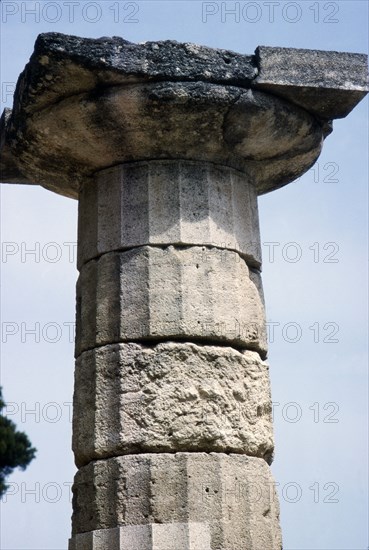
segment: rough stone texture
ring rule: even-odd
[[[8,182],[40,184],[57,193],[76,198],[81,194],[79,262],[81,269],[77,292],[77,354],[74,445],[78,464],[85,464],[77,474],[75,482],[72,550],[262,550],[281,549],[277,504],[268,465],[273,450],[267,365],[257,356],[266,357],[266,342],[255,195],[281,187],[304,173],[317,159],[324,139],[331,130],[330,119],[345,116],[368,91],[366,57],[362,55],[260,47],[254,56],[169,41],[136,45],[119,38],[85,39],[50,33],[38,37],[33,56],[18,80],[13,111],[6,110],[1,120],[1,179]],[[222,238],[241,241],[237,246],[199,246]],[[148,451],[157,453],[103,458],[112,454]],[[166,339],[202,342],[202,347],[193,343],[155,343]],[[208,449],[254,455],[201,453]],[[192,453],[162,454],[162,450],[192,450]],[[215,343],[250,350],[245,353]],[[142,345],[119,343],[138,339]]]
[[[263,92],[203,82],[150,82],[146,84],[134,84],[101,88],[62,99],[57,103],[34,112],[31,116],[21,113],[9,120],[9,143],[22,173],[54,191],[75,197],[83,181],[87,180],[96,172],[120,163],[149,159],[184,159],[211,162],[249,171],[260,192],[270,189],[306,171],[320,154],[322,143],[322,128],[315,118],[299,107]],[[266,180],[262,171],[271,165],[274,171]],[[19,120],[24,120],[21,131],[18,131]]]
[[[145,246],[118,253],[108,253],[83,265],[77,285],[76,355],[94,347],[123,341],[176,339],[228,344],[258,351],[264,359],[267,348],[263,299],[253,281],[261,277],[256,271],[250,278],[250,271],[245,262],[236,252],[202,247],[177,248],[170,246],[164,249]]]
[[[116,36],[111,38],[105,37],[94,39],[67,35],[59,33],[45,33],[38,36],[30,62],[26,67],[23,77],[31,86],[24,92],[24,106],[30,113],[38,109],[41,101],[43,106],[53,104],[62,96],[74,95],[99,86],[128,84],[150,80],[161,81],[203,81],[248,87],[257,72],[252,56],[190,43],[180,43],[170,40],[137,44]],[[59,89],[52,88],[49,83],[56,80],[62,85]]]
[[[18,80],[13,111],[4,127],[3,149],[6,155],[1,174],[11,183],[32,182],[67,196],[77,197],[80,188],[95,172],[119,163],[156,158],[174,158],[214,162],[252,173],[260,194],[288,184],[309,169],[320,153],[322,139],[330,130],[327,119],[345,116],[368,91],[366,57],[358,54],[260,47],[254,56],[171,41],[133,44],[119,37],[95,39],[88,39],[47,32],[38,37],[33,55]]]
[[[191,43],[179,43],[171,40],[136,44],[119,37],[92,39],[66,35],[58,33],[45,33],[38,36],[35,45],[35,50],[22,76],[29,85],[27,89],[21,90],[19,85],[17,92],[22,94],[22,108],[29,113],[57,102],[59,98],[77,94],[100,86],[127,84],[145,81],[172,81],[209,82],[247,88],[252,84],[261,87],[266,81],[287,85],[321,85],[321,94],[313,107],[316,111],[324,101],[326,90],[335,88],[346,91],[346,98],[350,97],[351,92],[368,92],[366,55],[290,48],[258,47],[254,55],[246,55],[227,50],[211,48]],[[364,96],[353,93],[351,103],[357,102]],[[52,87],[53,80],[59,83],[59,88]],[[295,98],[301,90],[295,89]],[[338,111],[342,105],[337,105]]]
[[[115,250],[122,250],[143,245],[207,245],[238,251],[252,267],[261,268],[261,252],[256,189],[243,173],[228,168],[211,164],[181,161],[152,161],[117,166],[97,174],[94,181],[84,187],[80,195],[79,208],[78,267],[90,259]]]
[[[268,364],[262,361],[256,352],[249,351],[239,352],[229,347],[201,346],[189,343],[165,343],[152,347],[129,343],[107,346],[83,353],[76,361],[75,380],[73,434],[73,448],[77,466],[84,465],[92,460],[130,453],[149,452],[198,451],[236,452],[261,457],[271,462],[273,450],[273,439],[271,409],[271,401]]]
[[[173,454],[146,454],[125,456],[93,462],[79,470],[76,475],[73,491],[73,534],[121,526],[136,526],[159,524],[163,527],[162,533],[158,530],[157,550],[163,550],[167,547],[159,542],[165,535],[164,527],[174,530],[173,524],[188,524],[190,530],[192,522],[203,525],[203,532],[210,531],[210,550],[232,550],[249,549],[281,550],[281,542],[279,524],[279,506],[269,468],[264,460],[247,456],[218,453],[177,453]]]
[[[320,81],[322,92],[319,103],[315,105],[316,110],[324,100],[326,89],[336,88],[347,92],[346,97],[353,91],[368,91],[367,73],[365,63],[367,56],[358,54],[289,48],[258,47],[254,55],[245,55],[228,50],[216,49],[190,43],[179,43],[171,40],[134,44],[119,37],[92,39],[66,35],[58,33],[44,33],[37,38],[34,52],[24,75],[31,87],[24,92],[24,108],[31,112],[42,102],[43,106],[56,102],[61,95],[73,95],[103,84],[118,85],[150,80],[163,81],[203,81],[249,88],[251,84],[259,85],[266,79],[287,85],[316,85]],[[61,79],[63,88],[53,90],[49,82]]]
[[[7,129],[11,114],[11,109],[5,108],[0,119],[0,182],[29,184],[33,184],[33,182],[28,180],[20,171],[17,165],[16,160],[13,155],[6,137]]]
[[[152,524],[133,526],[126,526],[108,529],[92,531],[75,535],[70,541],[68,550],[128,550],[171,550],[211,550],[210,533],[208,524],[192,522],[190,523]]]
[[[368,55],[361,54],[289,48],[269,47],[262,46],[256,49],[256,64],[258,68],[258,77],[252,82],[253,87],[275,94],[289,100],[324,119],[341,118],[347,116],[356,105],[367,93],[369,89],[368,74]]]

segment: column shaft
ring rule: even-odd
[[[265,316],[260,272],[261,260],[256,191],[248,175],[230,168],[200,162],[164,160],[123,164],[98,173],[91,184],[85,186],[80,194],[78,260],[80,275],[77,287],[77,330],[73,436],[73,448],[79,469],[74,484],[73,537],[70,550],[96,550],[102,548],[137,550],[227,550],[280,548],[279,511],[268,463],[273,459],[273,442],[269,372],[266,357]]]
[[[119,37],[90,39],[47,32],[38,36],[33,54],[17,82],[12,112],[6,108],[0,119],[1,181],[42,185],[53,192],[79,199],[78,267],[73,449],[78,468],[74,488],[72,550],[280,550],[281,542],[275,498],[268,466],[273,457],[273,438],[261,266],[257,195],[278,189],[302,176],[319,157],[325,137],[332,131],[332,119],[345,117],[369,91],[366,54],[259,46],[252,55],[170,40],[135,44]]]

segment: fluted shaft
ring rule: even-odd
[[[345,117],[368,92],[367,55],[259,46],[252,55],[172,41],[133,44],[120,37],[91,39],[46,32],[37,38],[33,55],[18,80],[13,110],[5,109],[0,121],[0,177],[3,182],[35,184],[79,201],[76,357],[73,426],[73,449],[78,470],[73,489],[72,550],[281,550],[279,508],[269,467],[274,455],[264,303],[261,279],[261,254],[257,197],[294,181],[314,164],[332,127],[332,119]]]
[[[265,317],[260,273],[261,259],[256,189],[249,176],[234,169],[203,162],[157,160],[119,165],[95,175],[94,183],[83,188],[80,196],[78,258],[80,276],[77,287],[77,331],[73,436],[73,447],[79,471],[75,481],[72,549],[119,548],[147,550],[231,548],[280,548],[279,509],[268,464],[272,461],[273,443],[269,370],[266,357]],[[235,528],[235,519],[240,513],[244,517]]]

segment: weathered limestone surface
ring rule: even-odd
[[[8,108],[5,108],[0,118],[0,182],[18,183],[27,184],[34,184],[34,181],[29,181],[20,171],[15,158],[11,150],[6,131],[11,117],[12,110]]]
[[[70,541],[68,550],[120,550],[128,548],[131,550],[211,550],[210,532],[207,524],[194,522],[188,523],[176,523],[172,522],[167,524],[152,524],[133,526],[126,526],[108,529],[92,531],[75,535]]]
[[[248,265],[261,268],[261,253],[256,188],[245,174],[229,168],[212,164],[186,161],[151,161],[123,164],[98,173],[92,183],[83,187],[79,203],[79,231],[78,264],[79,268],[90,259],[115,250],[122,250],[144,245],[166,246],[171,245],[194,245],[218,247],[236,251],[247,260]]]
[[[215,453],[185,453],[167,454],[153,454],[131,455],[96,461],[80,469],[76,475],[73,491],[73,534],[121,526],[134,526],[137,532],[142,532],[142,526],[162,525],[162,535],[158,529],[159,542],[157,549],[166,550],[163,540],[166,526],[175,533],[177,524],[187,524],[190,530],[192,524],[202,524],[202,531],[210,533],[210,550],[271,549],[280,549],[279,508],[269,467],[263,459],[231,454]],[[197,550],[196,546],[183,546],[183,548]],[[151,549],[149,545],[143,546],[142,550]]]
[[[271,47],[261,46],[256,49],[256,63],[258,67],[258,75],[252,83],[252,87],[272,93],[287,99],[313,113],[322,119],[344,118],[368,92],[368,56],[363,54],[302,49]]]
[[[73,448],[78,467],[96,459],[130,453],[147,452],[204,451],[236,452],[261,457],[271,462],[273,447],[270,386],[268,364],[262,361],[256,352],[248,351],[240,352],[228,347],[200,346],[190,343],[165,343],[152,347],[131,343],[107,346],[83,353],[76,361],[75,381],[73,435]]]
[[[294,178],[307,170],[320,154],[322,143],[322,128],[315,118],[301,108],[263,92],[240,89],[230,86],[201,82],[151,82],[108,87],[70,96],[53,105],[37,110],[27,118],[21,136],[12,131],[13,117],[9,121],[12,148],[20,170],[56,191],[75,196],[83,182],[88,182],[93,174],[115,164],[148,159],[183,159],[212,162],[242,170],[247,168],[258,185],[258,192],[275,184],[281,185],[285,179]],[[272,170],[267,179],[262,177],[264,166]],[[58,172],[59,179],[52,182]]]
[[[259,193],[264,193],[291,182],[306,171],[319,156],[323,139],[330,131],[330,119],[345,116],[368,92],[367,57],[363,55],[287,48],[259,47],[253,56],[193,44],[170,41],[133,44],[119,37],[88,39],[47,32],[38,37],[33,55],[18,81],[13,113],[2,119],[3,149],[6,154],[5,162],[1,163],[2,182],[36,183],[61,194],[76,198],[82,184],[90,180],[93,173],[119,163],[147,159],[170,158],[209,161],[243,170],[253,174]]]
[[[23,92],[24,107],[31,113],[40,104],[45,105],[56,102],[60,95],[71,95],[101,84],[115,85],[146,81],[202,81],[247,88],[251,85],[262,88],[265,79],[285,86],[294,85],[297,97],[300,87],[321,87],[321,93],[317,98],[315,109],[322,108],[324,113],[325,94],[334,89],[345,90],[347,100],[353,107],[368,91],[367,56],[362,54],[261,46],[256,49],[255,55],[246,55],[227,50],[211,48],[191,43],[180,43],[170,40],[156,42],[132,43],[120,37],[84,38],[56,33],[39,34],[30,63],[22,76],[30,86]],[[61,82],[58,89],[52,88],[49,83],[54,80]]]
[[[38,184],[63,195],[80,199],[77,304],[76,373],[73,446],[79,470],[75,478],[72,550],[281,550],[278,506],[268,465],[273,453],[270,389],[267,364],[264,304],[260,275],[261,261],[256,195],[276,189],[301,176],[317,160],[333,119],[346,116],[368,91],[367,57],[359,54],[261,47],[252,56],[171,41],[134,44],[120,38],[85,39],[48,32],[38,37],[33,55],[18,81],[12,111],[6,110],[0,120],[1,181]]]
[[[202,247],[177,248],[170,246],[164,249],[153,247],[141,247],[118,253],[109,253],[89,262],[82,267],[77,287],[77,318],[76,355],[94,347],[121,341],[146,340],[180,339],[229,344],[259,351],[264,358],[267,349],[264,306],[257,287],[249,275],[250,271],[245,262],[236,252]],[[256,271],[252,277],[257,280],[260,276]]]

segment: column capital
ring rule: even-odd
[[[152,159],[176,159],[206,161],[248,172],[256,183],[259,194],[281,187],[303,174],[319,156],[324,137],[331,131],[329,120],[346,116],[368,91],[366,55],[280,48],[259,47],[253,56],[186,43],[169,41],[134,44],[120,38],[87,39],[55,33],[39,35],[29,63],[19,78],[12,112],[6,111],[1,120],[2,182],[39,184],[60,194],[76,198],[81,185],[99,171],[121,163]]]

